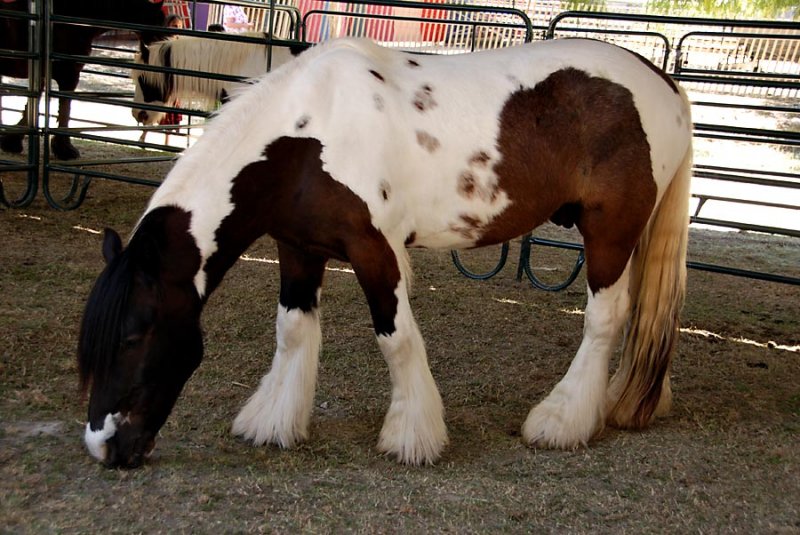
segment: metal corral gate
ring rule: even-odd
[[[734,21],[588,12],[567,12],[557,15],[546,25],[537,25],[526,12],[514,8],[454,5],[441,3],[385,1],[322,2],[315,0],[295,0],[289,5],[233,1],[228,2],[244,7],[256,27],[280,38],[267,41],[283,47],[298,39],[317,41],[341,35],[367,35],[387,45],[425,53],[454,53],[519,44],[528,40],[583,35],[610,41],[639,52],[667,70],[686,87],[693,96],[696,146],[712,141],[737,147],[781,147],[795,156],[786,167],[770,168],[770,158],[757,158],[746,165],[713,165],[696,156],[692,222],[800,238],[798,194],[800,175],[797,153],[800,145],[798,93],[800,86],[800,24],[762,21]],[[33,200],[39,183],[40,163],[42,192],[52,207],[71,210],[80,206],[93,177],[156,186],[159,181],[96,170],[97,166],[115,163],[146,163],[169,160],[180,148],[111,137],[126,132],[141,132],[142,127],[111,124],[94,119],[92,127],[51,128],[48,97],[37,129],[30,128],[30,147],[27,161],[0,160],[2,173],[25,173],[28,179],[21,195],[11,200],[0,189],[0,202],[8,206],[25,206]],[[34,0],[30,15],[0,10],[0,16],[30,19],[33,28],[29,52],[0,50],[0,57],[26,57],[34,65],[43,58],[72,59],[102,70],[105,76],[127,78],[131,60],[101,56],[70,56],[46,50],[47,35],[53,22],[76,24],[90,23],[115,30],[143,30],[137,25],[72,19],[50,15],[43,0]],[[67,162],[51,161],[46,141],[52,134],[66,131],[75,138],[164,151],[161,155],[128,157],[123,159]],[[538,281],[530,266],[530,247],[535,244],[582,250],[580,244],[550,241],[526,236],[522,241],[518,277],[526,273],[535,286],[550,290],[564,288],[577,276],[583,261],[581,251],[571,276],[563,283],[551,286]],[[795,226],[719,217],[714,214],[720,206],[750,206],[779,212],[795,222]],[[46,96],[117,106],[127,110],[132,107],[130,90],[98,92],[79,91],[66,93],[48,89]],[[776,127],[767,128],[703,120],[708,109],[769,115]],[[800,285],[798,278],[690,263],[693,267]],[[38,110],[37,80],[32,75],[27,87],[0,85],[3,93],[26,97]],[[454,253],[456,264],[467,276],[486,279],[502,269],[509,250],[505,244],[497,266],[485,274],[471,272]],[[228,40],[264,42],[228,34],[216,34],[186,29],[170,33]],[[51,193],[51,174],[71,174],[64,196]],[[223,3],[212,0],[207,23],[220,22]],[[148,68],[221,79],[232,77],[171,69]],[[177,109],[191,120],[208,114],[188,109]],[[719,190],[740,189],[738,194],[717,194]],[[706,191],[706,184],[717,184],[714,194]],[[138,105],[144,109],[168,110],[154,106]]]

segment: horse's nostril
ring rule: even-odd
[[[134,453],[125,462],[120,465],[122,468],[129,469],[134,469],[139,467],[143,464],[144,456],[140,453]]]
[[[137,118],[138,122],[142,123],[146,123],[145,122],[148,116],[147,111],[143,110],[142,110],[138,112]]]
[[[106,454],[103,463],[107,468],[116,468],[119,464],[119,450],[118,445],[116,440],[112,436],[112,438],[106,441]]]

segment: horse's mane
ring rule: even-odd
[[[127,307],[127,303],[133,281],[134,267],[129,251],[125,251],[111,261],[98,278],[89,296],[80,330],[78,349],[78,364],[81,388],[85,389],[92,380],[105,380],[109,373],[112,358],[121,342],[122,316]]]
[[[263,64],[263,72],[266,72],[266,44],[237,42],[188,36],[155,43],[149,46],[149,56],[147,64],[157,66],[169,66],[180,69],[201,71],[234,76],[255,76],[258,72],[242,72],[247,63],[256,60],[259,64]],[[192,105],[204,109],[213,109],[220,97],[222,91],[229,82],[192,76],[169,76],[165,73],[140,71],[134,72],[134,76],[144,76],[145,81],[163,90],[171,85],[173,96],[179,99],[184,106]],[[243,34],[263,38],[264,33]],[[137,62],[142,62],[140,57]]]
[[[103,382],[108,379],[113,359],[122,341],[124,320],[132,288],[137,276],[141,275],[147,277],[146,265],[158,265],[159,257],[152,233],[149,228],[137,228],[126,249],[117,254],[107,265],[96,281],[88,298],[80,330],[78,348],[78,364],[81,388],[85,389],[91,380]]]

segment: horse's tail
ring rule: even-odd
[[[670,363],[679,331],[679,316],[684,300],[686,284],[686,253],[688,237],[688,217],[692,160],[692,148],[690,143],[682,162],[665,192],[637,246],[631,262],[631,315],[626,331],[619,367],[609,385],[607,422],[616,427],[636,429],[646,427],[654,416],[666,414],[671,406]]]

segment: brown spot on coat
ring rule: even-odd
[[[381,74],[374,70],[369,70],[370,74],[380,81],[381,82],[385,82],[385,79]]]
[[[409,67],[416,68],[420,67],[420,64],[416,61],[412,59],[408,59],[407,62],[407,64]]]
[[[405,246],[407,247],[412,246],[416,239],[416,232],[412,231],[407,237],[405,241]]]
[[[459,178],[458,189],[458,193],[463,196],[469,198],[473,197],[475,193],[476,185],[476,181],[475,177],[473,173],[469,171],[465,171]]]
[[[450,231],[457,233],[465,239],[474,241],[480,236],[481,226],[481,220],[475,216],[467,214],[460,214],[459,217],[460,223],[452,223],[449,227]]]
[[[440,146],[440,142],[437,138],[425,131],[417,130],[416,133],[417,143],[421,146],[427,151],[431,153],[435,152]]]
[[[417,110],[422,112],[436,107],[437,103],[433,97],[433,90],[431,86],[426,84],[414,93],[413,104]]]
[[[296,122],[295,126],[297,130],[301,130],[305,128],[308,124],[310,120],[310,118],[306,115],[305,115],[300,118]]]
[[[484,151],[479,151],[472,155],[469,161],[470,165],[475,166],[482,167],[486,167],[491,157]]]
[[[373,96],[373,100],[375,107],[378,111],[383,111],[385,106],[383,97],[382,96],[378,94],[374,94]]]
[[[384,201],[388,201],[390,196],[391,188],[388,182],[384,180],[385,181],[381,181],[380,186],[380,191],[381,195],[384,200]]]

